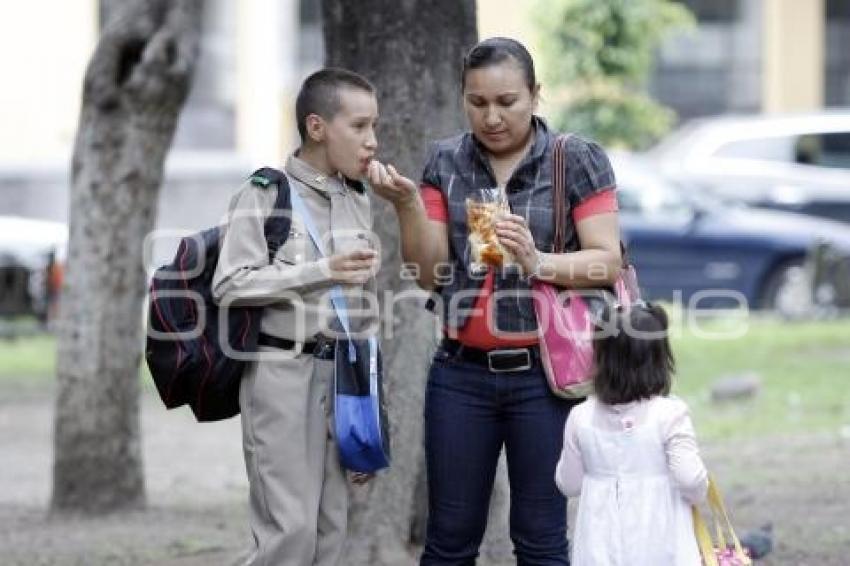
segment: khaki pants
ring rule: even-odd
[[[332,436],[332,394],[333,361],[321,360],[302,354],[292,359],[256,362],[249,365],[241,381],[240,398],[244,452],[250,488],[250,524],[257,552],[250,562],[251,566],[332,566],[340,563],[347,527],[348,494],[345,474],[339,462],[336,444]],[[261,353],[280,354],[272,348],[261,347]]]

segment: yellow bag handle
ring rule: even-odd
[[[725,549],[727,545],[724,532],[730,536],[737,555],[745,564],[752,564],[751,560],[744,552],[730,520],[720,492],[712,476],[709,476],[707,502],[713,517],[717,541],[719,548]],[[692,510],[695,533],[697,541],[705,566],[718,566],[712,539],[706,524],[697,507],[693,505]]]
[[[700,553],[702,557],[704,566],[718,566],[717,560],[712,539],[706,524],[698,508],[694,504],[692,511],[695,534]]]

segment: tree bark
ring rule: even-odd
[[[202,9],[202,0],[133,0],[115,6],[86,71],[81,113],[72,160],[69,253],[59,327],[52,511],[96,513],[144,506],[145,494],[139,426],[139,369],[143,340],[142,309],[146,284],[141,243],[154,226],[164,161],[189,89],[198,51]]]
[[[99,25],[97,29],[102,30],[118,14],[120,14],[124,0],[98,0],[98,20]]]
[[[323,20],[327,65],[357,70],[377,86],[380,117],[378,159],[394,164],[404,174],[418,181],[428,142],[461,131],[465,125],[460,102],[460,72],[462,57],[477,40],[475,1],[469,0],[323,0]],[[393,309],[385,321],[383,346],[385,357],[386,388],[392,437],[393,463],[390,471],[371,483],[366,490],[356,493],[351,513],[349,564],[397,565],[410,562],[410,543],[421,542],[422,517],[425,505],[415,500],[414,493],[425,494],[420,483],[423,478],[422,421],[425,380],[437,333],[434,318],[423,309],[423,295],[395,303],[385,293],[397,294],[416,290],[415,283],[400,276],[401,262],[397,219],[391,206],[377,197],[373,201],[374,227],[383,244],[382,269],[378,280],[384,312]]]

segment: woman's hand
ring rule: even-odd
[[[496,232],[501,244],[511,252],[526,274],[534,273],[537,267],[538,259],[538,253],[531,233],[524,217],[512,214],[506,214],[496,224]]]
[[[367,177],[371,186],[378,195],[388,200],[397,208],[409,206],[415,203],[419,197],[417,185],[410,179],[399,174],[392,165],[385,165],[376,160],[372,160],[369,165]]]

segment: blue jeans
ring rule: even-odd
[[[566,500],[558,490],[554,481],[555,468],[562,446],[563,428],[572,404],[551,395],[539,362],[530,370],[513,373],[491,373],[486,367],[456,359],[441,349],[435,355],[429,376],[425,404],[425,440],[429,508],[426,541],[420,565],[471,565],[475,562],[486,525],[491,494],[500,451],[505,447],[510,487],[510,533],[518,565],[568,565]]]

